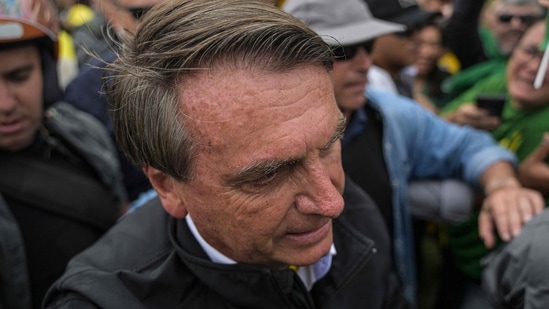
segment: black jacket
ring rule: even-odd
[[[230,265],[215,264],[210,261],[187,227],[185,220],[177,220],[165,213],[157,199],[128,216],[117,225],[97,244],[72,260],[65,275],[51,287],[45,303],[48,308],[182,308],[367,308],[407,308],[391,274],[390,244],[386,228],[376,206],[364,192],[347,179],[345,194],[345,208],[341,216],[334,221],[334,244],[337,251],[328,274],[314,285],[312,290],[308,292],[295,272],[288,270],[273,270],[255,265],[242,264]]]
[[[122,204],[126,199],[115,149],[106,131],[96,119],[63,102],[56,102],[49,105],[44,114],[41,129],[30,146],[18,152],[0,151],[0,308],[39,308],[48,289],[63,273],[67,264],[71,258],[94,243],[115,223],[121,212]]]

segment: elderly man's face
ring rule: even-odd
[[[19,151],[29,146],[33,141],[42,119],[43,105],[43,83],[40,56],[37,46],[26,46],[17,48],[0,51],[0,150],[13,151]]]
[[[307,66],[285,73],[274,73],[261,71],[221,70],[207,72],[185,82],[181,94],[184,103],[181,112],[199,144],[192,168],[195,176],[189,183],[174,183],[173,188],[174,198],[161,197],[165,208],[174,216],[181,217],[187,212],[192,218],[199,232],[208,243],[227,256],[239,262],[257,264],[277,269],[289,264],[302,265],[312,264],[329,252],[332,242],[332,219],[338,216],[343,208],[342,192],[344,185],[344,177],[340,157],[340,138],[344,128],[344,121],[334,99],[333,88],[329,75],[323,67]]]
[[[545,31],[545,24],[541,21],[530,28],[526,33],[513,53],[507,68],[508,90],[517,107],[525,109],[532,109],[549,104],[549,75],[546,71],[544,82],[540,89],[535,89],[533,85],[541,61],[542,53],[538,48],[544,37]]]
[[[505,55],[509,55],[518,43],[523,34],[534,21],[541,18],[541,13],[538,7],[534,5],[517,5],[495,4],[489,15],[489,27],[499,48],[501,53]]]

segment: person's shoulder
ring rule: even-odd
[[[169,222],[172,218],[164,210],[158,198],[153,198],[147,203],[134,211],[120,218],[116,225],[105,234],[102,239],[78,256],[77,260],[87,267],[96,268],[101,268],[107,271],[113,271],[123,269],[133,270],[138,264],[140,268],[144,268],[147,260],[164,252],[173,248],[169,238],[168,231]]]
[[[170,216],[163,209],[159,200],[155,198],[135,211],[125,216],[98,241],[71,260],[68,265],[65,274],[51,287],[45,302],[47,308],[77,308],[79,304],[95,304],[100,307],[107,305],[139,303],[139,296],[146,292],[138,290],[151,287],[153,282],[163,275],[164,268],[177,269],[173,267],[174,247],[168,234]]]
[[[89,140],[90,138],[103,144],[110,141],[108,138],[108,134],[101,122],[88,113],[79,109],[72,105],[63,101],[58,101],[50,106],[45,112],[47,125],[51,127],[70,141],[77,143],[84,137]]]

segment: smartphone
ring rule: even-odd
[[[480,108],[488,111],[491,116],[501,117],[504,105],[508,95],[502,94],[479,94],[476,98],[476,105]]]

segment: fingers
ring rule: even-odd
[[[534,216],[542,211],[544,207],[544,202],[540,194],[532,190],[521,188],[523,189],[500,190],[487,197],[484,203],[480,214],[478,223],[479,227],[479,235],[487,248],[491,248],[495,245],[496,241],[494,233],[494,226],[500,238],[504,241],[509,241],[520,233],[522,226],[530,220]]]
[[[495,243],[494,231],[494,227],[492,217],[488,209],[484,209],[480,212],[478,220],[479,236],[482,240],[486,248],[490,249],[494,247]]]
[[[473,104],[465,104],[460,108],[456,111],[455,122],[462,125],[469,125],[478,129],[489,130],[493,130],[498,127],[500,123],[500,119],[498,117],[492,116],[485,110],[479,108]]]

